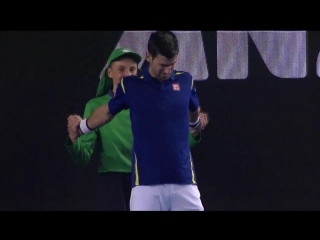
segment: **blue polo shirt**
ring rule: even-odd
[[[137,76],[129,76],[122,79],[117,88],[115,96],[108,104],[110,113],[115,115],[122,110],[130,108],[130,114],[133,137],[134,138],[132,156],[132,186],[145,185],[170,184],[196,184],[196,177],[192,157],[190,152],[189,137],[189,111],[193,112],[197,110],[199,105],[198,98],[193,83],[192,76],[187,72],[173,70],[168,80],[161,82],[150,75],[148,67]]]

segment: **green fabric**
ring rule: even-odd
[[[100,97],[105,95],[110,89],[112,92],[113,88],[113,83],[112,79],[108,77],[106,73],[104,72],[99,83],[98,88],[96,93],[96,97]],[[106,69],[105,70],[106,72]]]
[[[189,141],[190,147],[191,149],[197,145],[201,140],[201,132],[195,137],[194,138],[190,132],[189,135]]]
[[[89,163],[97,141],[97,150],[99,151],[100,159],[100,163],[98,168],[98,172],[131,172],[131,151],[133,140],[131,129],[129,110],[124,110],[117,114],[111,122],[103,126],[88,134],[81,135],[74,145],[69,138],[67,141],[65,146],[75,163],[84,165]],[[107,94],[102,97],[96,98],[91,100],[86,104],[85,111],[83,118],[89,117],[96,108],[106,103],[112,98]]]

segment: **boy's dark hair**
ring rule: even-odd
[[[179,47],[178,40],[176,36],[173,32],[169,31],[156,31],[151,34],[148,41],[148,51],[151,55],[153,59],[154,58],[159,54],[163,55],[164,56],[169,59],[179,54]]]

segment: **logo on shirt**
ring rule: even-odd
[[[175,83],[173,84],[172,84],[174,92],[175,91],[180,91],[180,87],[179,84]]]

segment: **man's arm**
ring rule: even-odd
[[[90,132],[108,123],[113,119],[115,115],[124,109],[128,109],[129,108],[126,102],[126,99],[124,86],[123,79],[122,79],[120,83],[118,85],[116,93],[114,98],[112,99],[107,103],[97,108],[88,118],[81,121],[79,126],[80,134],[85,134]]]
[[[196,90],[193,84],[193,80],[192,79],[191,91],[189,103],[189,123],[190,131],[194,137],[198,134],[201,134],[201,131],[205,128],[208,123],[208,120],[207,113],[200,112],[200,107],[198,97],[196,91]],[[190,143],[190,139],[189,137],[189,141]]]
[[[195,81],[192,79],[191,91],[189,103],[189,124],[191,129],[194,129],[198,127],[200,123],[200,109],[198,97],[193,82]]]
[[[128,109],[129,108],[126,102],[126,98],[124,93],[124,89],[123,78],[117,88],[116,96],[107,103],[97,108],[87,119],[79,120],[79,116],[73,115],[74,116],[69,116],[68,121],[68,128],[73,134],[78,135],[87,134],[104,125],[111,121],[117,113],[124,109]]]
[[[199,120],[200,108],[199,106],[195,111],[190,111],[189,114],[189,119],[190,125],[194,124]]]
[[[209,119],[206,113],[202,112],[199,113],[200,120],[200,124],[199,128],[190,128],[189,139],[190,148],[192,148],[198,144],[201,141],[202,137],[202,132],[207,125],[209,121]]]
[[[84,133],[90,132],[110,122],[114,117],[114,116],[109,110],[109,103],[107,103],[99,107],[93,112],[91,116],[86,119],[82,120],[80,124],[80,130]]]

